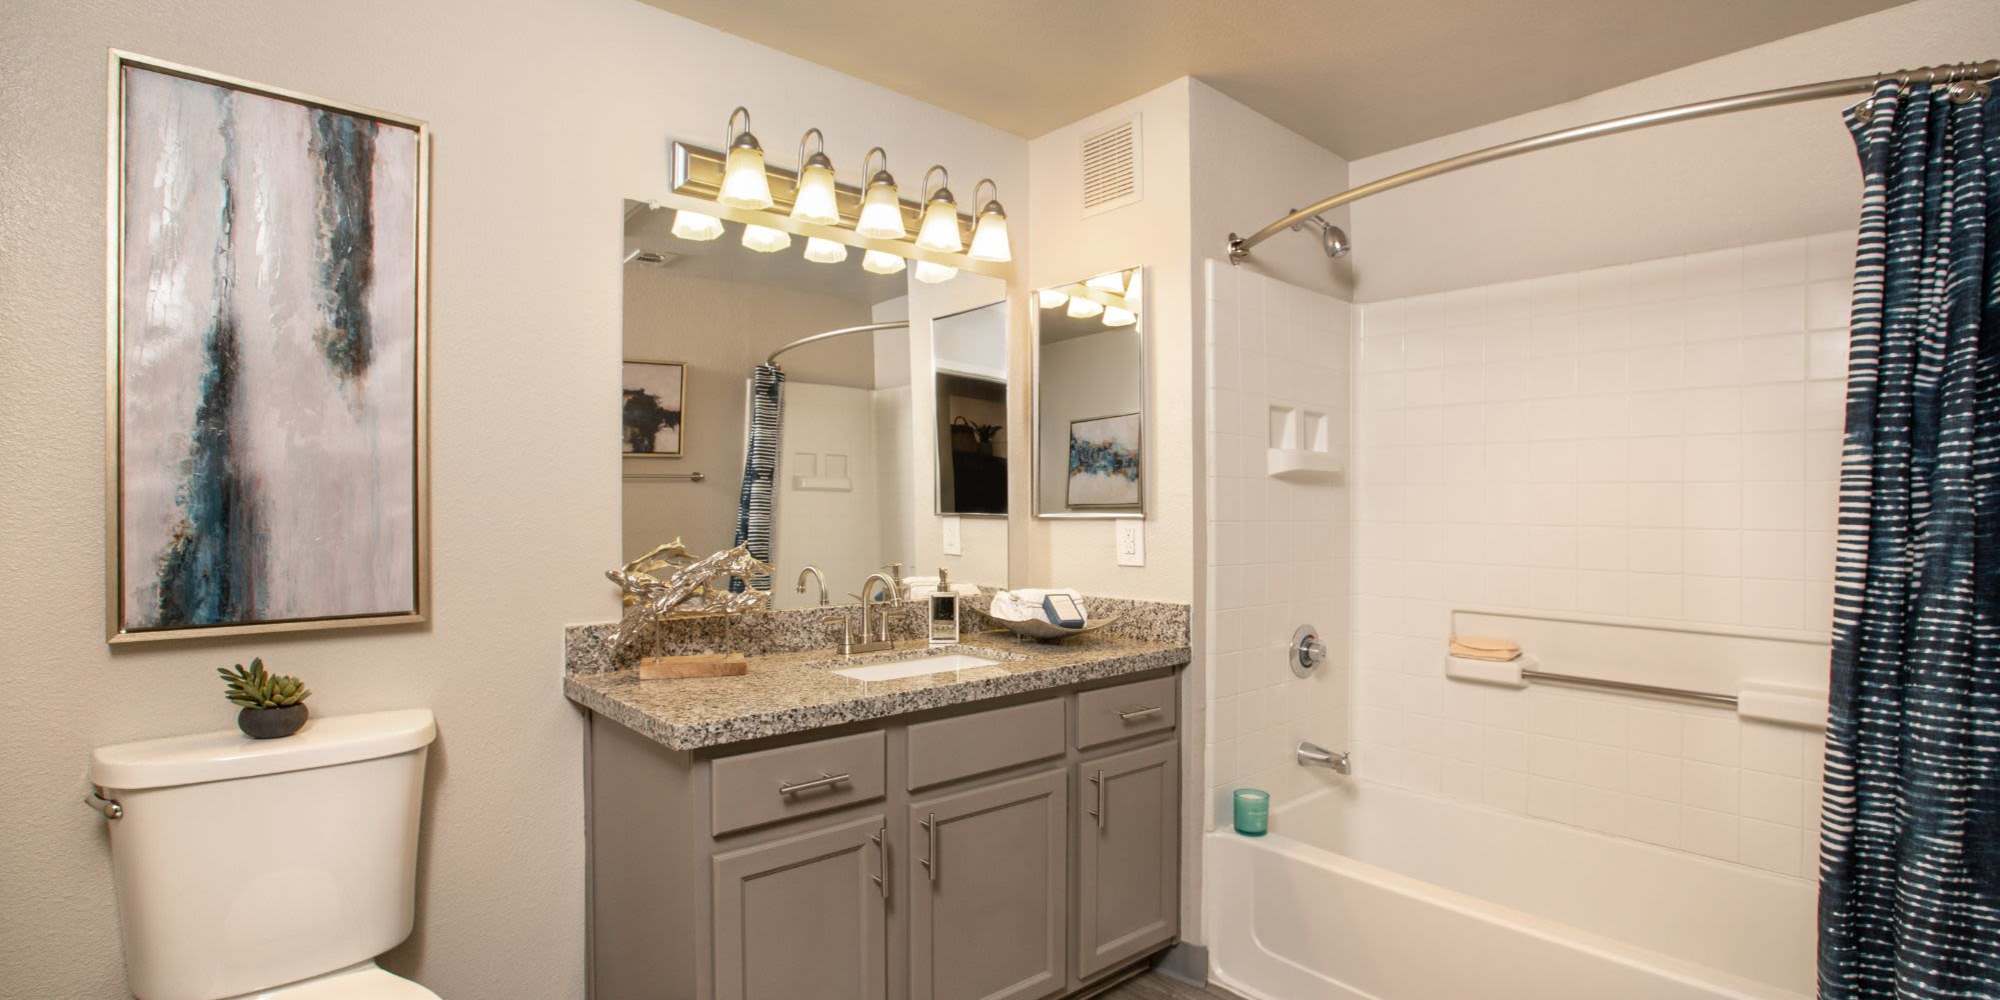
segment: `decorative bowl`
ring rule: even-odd
[[[1085,625],[1073,628],[1062,627],[1039,619],[1016,621],[996,619],[1002,626],[1019,635],[1042,641],[1057,641],[1099,629],[1114,623],[1118,620],[1117,615],[1087,620]]]

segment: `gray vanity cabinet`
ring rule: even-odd
[[[882,1000],[886,997],[887,885],[887,825],[883,815],[874,816],[712,856],[713,902],[714,997],[718,1000],[793,1000],[807,996],[831,1000]]]
[[[1038,1000],[1061,993],[1066,985],[1067,850],[1067,774],[1060,767],[1004,782],[914,800],[908,807],[910,912],[911,1000]]]
[[[1172,939],[1178,928],[1178,742],[1165,742],[1085,761],[1077,765],[1080,817],[1077,827],[1077,923],[1075,937],[1079,976],[1086,980],[1138,957]]]

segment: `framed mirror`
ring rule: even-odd
[[[951,441],[951,416],[990,426],[994,415],[953,398],[937,403],[938,350],[949,372],[998,377],[1005,417],[1005,283],[966,271],[939,285],[916,282],[909,269],[888,274],[862,269],[857,258],[821,263],[802,257],[800,243],[771,253],[745,248],[740,224],[725,221],[721,237],[696,241],[673,235],[675,209],[625,202],[622,447],[622,561],[679,537],[697,557],[733,547],[745,527],[769,539],[772,608],[809,606],[820,599],[816,584],[795,587],[807,565],[819,569],[832,604],[854,602],[868,575],[898,565],[905,583],[920,584],[948,566],[952,583],[1007,587],[1007,528],[1004,513],[954,534],[941,523],[940,454]],[[760,470],[745,491],[746,468]],[[997,472],[1005,501],[1005,464]]]
[[[1148,419],[1142,268],[1133,267],[1038,290],[1033,297],[1035,427],[1033,473],[1036,516],[1046,518],[1123,518],[1144,517]]]

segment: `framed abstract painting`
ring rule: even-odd
[[[625,360],[622,370],[622,414],[621,437],[623,456],[637,458],[680,458],[682,454],[682,423],[685,406],[685,364],[677,362]]]
[[[1072,421],[1070,425],[1066,498],[1067,505],[1074,508],[1136,508],[1140,504],[1141,488],[1140,413],[1117,415]]]
[[[107,638],[112,642],[422,622],[428,613],[427,240],[429,130],[424,123],[114,51],[109,66],[107,421]]]

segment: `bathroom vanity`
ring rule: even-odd
[[[844,678],[839,668],[926,657],[917,643],[890,653],[843,658],[824,650],[757,654],[746,677],[641,682],[631,670],[571,673],[565,689],[590,715],[587,773],[592,995],[603,999],[1035,1000],[1083,991],[1174,942],[1178,930],[1179,806],[1179,667],[1188,663],[1184,616],[1177,634],[1109,633],[1046,646],[988,634],[936,652],[977,657],[991,664],[885,681]]]

